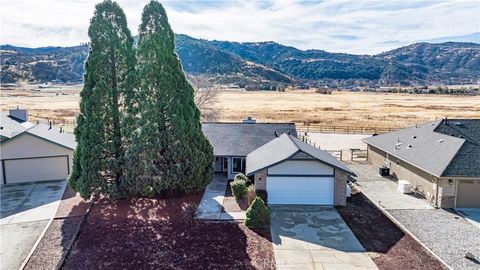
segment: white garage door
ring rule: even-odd
[[[269,204],[303,204],[308,205],[312,204],[319,205],[333,205],[334,183],[333,177],[314,177],[310,176],[302,177],[277,176],[273,177],[268,175],[267,180],[267,186],[268,200]]]
[[[32,158],[26,159],[4,160],[5,168],[6,184],[36,181],[53,180],[66,179],[68,175],[68,156],[60,156],[58,157]]]

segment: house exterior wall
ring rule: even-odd
[[[267,170],[265,169],[255,173],[254,179],[255,183],[255,191],[266,191],[267,172]]]
[[[66,156],[68,157],[69,170],[71,171],[73,154],[73,150],[56,144],[41,138],[26,133],[7,141],[0,143],[0,158],[4,164],[8,159],[17,159],[32,158],[43,157]],[[1,167],[0,176],[0,183],[4,184],[3,173],[3,167]]]
[[[345,206],[346,204],[346,188],[348,175],[344,172],[339,170],[335,170],[334,183],[334,205],[339,206]]]
[[[333,175],[334,171],[332,167],[326,164],[320,162],[316,160],[288,160],[273,166],[268,169],[268,174],[271,175],[295,174],[302,175]]]

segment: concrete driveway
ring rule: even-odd
[[[19,268],[46,227],[50,219],[54,217],[66,186],[66,181],[50,181],[46,182],[30,183],[1,186],[0,231],[2,237],[0,253],[0,269],[17,269]]]
[[[312,206],[270,206],[271,216],[271,233],[277,269],[352,269],[377,269],[371,258],[365,253],[363,247],[335,209],[334,207]]]

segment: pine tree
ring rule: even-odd
[[[81,92],[80,110],[75,131],[77,146],[74,157],[72,174],[69,178],[69,184],[80,193],[83,197],[88,198],[92,194],[97,195],[102,194],[112,197],[118,197],[121,192],[119,188],[123,179],[125,132],[129,132],[132,120],[125,116],[135,108],[134,93],[132,87],[134,64],[133,39],[127,25],[125,14],[118,4],[110,0],[106,0],[96,5],[94,15],[91,20],[88,32],[90,39],[89,53],[85,65],[84,86]]]
[[[174,34],[170,26],[164,9],[161,4],[156,1],[152,1],[143,8],[142,22],[139,28],[139,40],[137,52],[137,70],[139,87],[138,92],[138,130],[127,154],[130,165],[129,179],[133,193],[147,195],[152,188],[155,193],[186,192],[199,190],[205,187],[211,180],[213,176],[213,149],[201,130],[200,113],[194,102],[194,90],[187,80],[184,73],[178,57],[174,50]]]

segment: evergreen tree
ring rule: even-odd
[[[132,193],[147,195],[152,191],[156,193],[187,192],[203,189],[213,178],[213,149],[201,130],[200,113],[194,102],[194,90],[187,80],[184,73],[178,57],[174,50],[174,34],[170,26],[164,9],[161,4],[156,1],[152,1],[143,8],[142,22],[139,28],[139,41],[137,51],[137,70],[139,87],[138,92],[138,114],[137,129],[135,137],[127,154],[129,165],[129,180]]]
[[[129,141],[124,140],[124,133],[130,132],[132,126],[129,112],[134,111],[135,105],[132,86],[134,65],[133,39],[127,25],[125,14],[118,4],[110,0],[106,0],[96,5],[94,15],[91,20],[88,32],[90,39],[89,53],[85,65],[84,86],[81,92],[80,110],[75,131],[77,146],[74,157],[72,174],[69,178],[69,184],[80,193],[83,197],[87,198],[92,194],[97,195],[102,194],[112,197],[119,197],[121,192],[119,188],[123,179],[124,155],[124,144]]]

